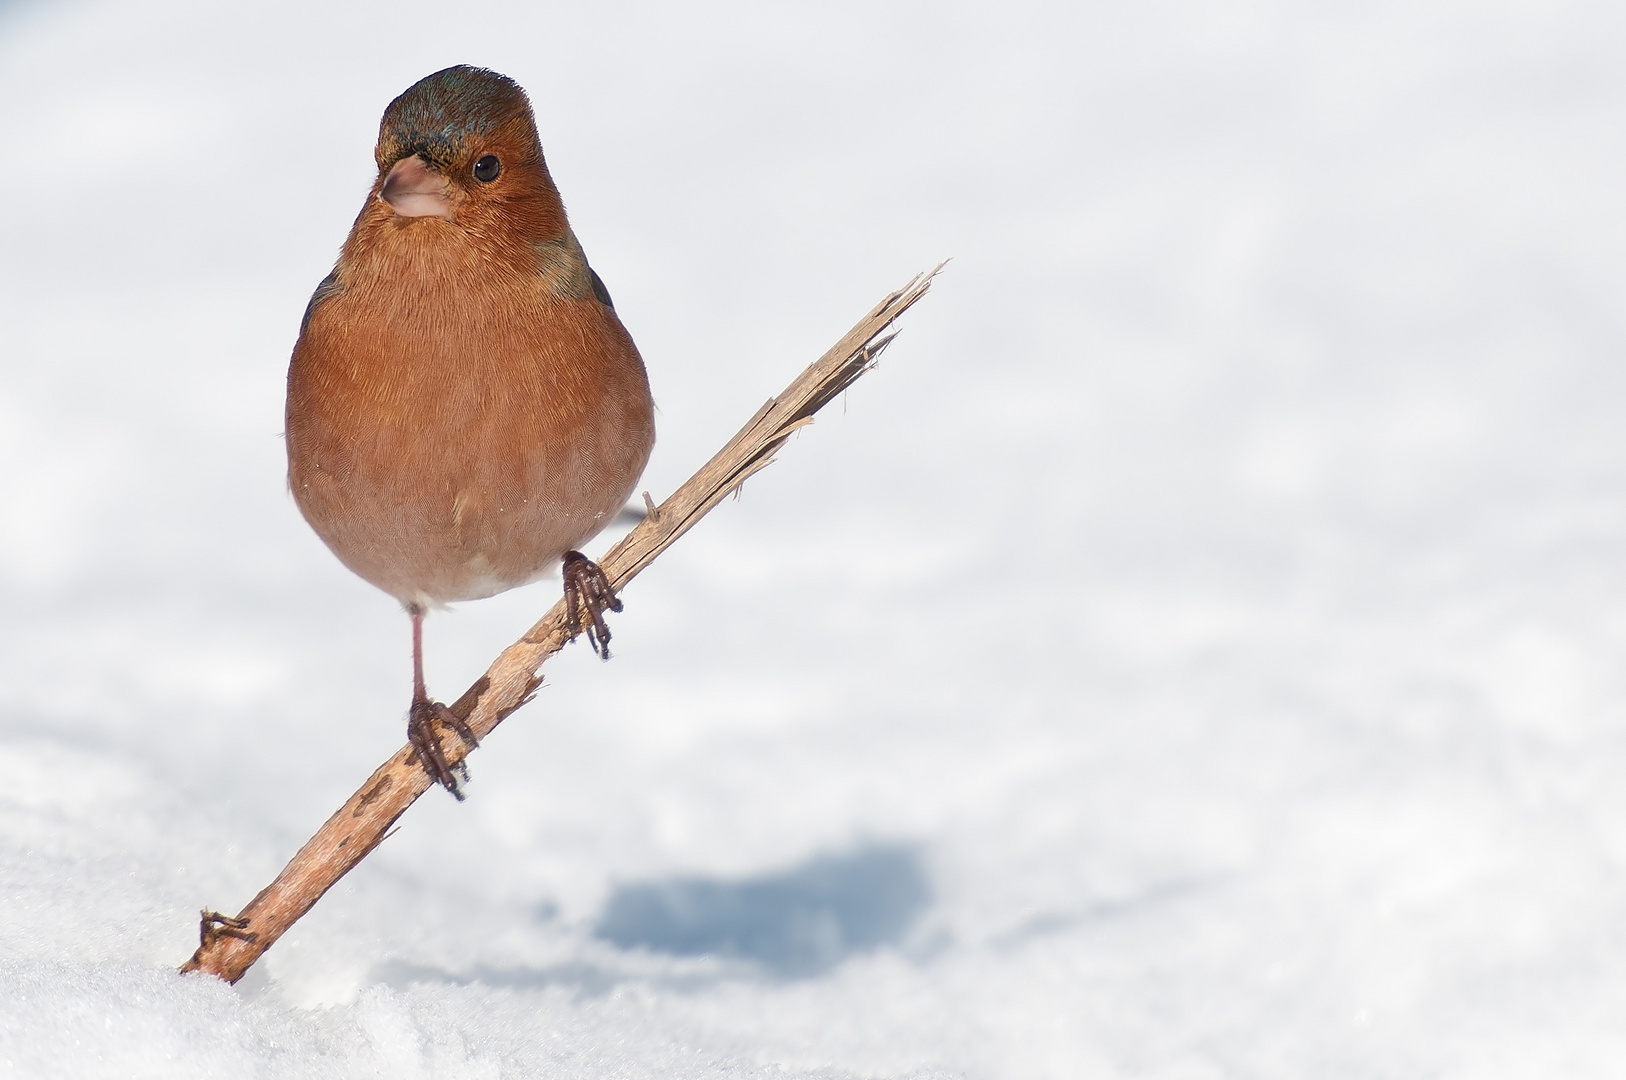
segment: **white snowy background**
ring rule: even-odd
[[[10,2],[0,15],[0,1071],[22,1077],[1620,1077],[1626,1057],[1626,8],[1605,2],[668,5],[150,2]],[[546,668],[547,689],[477,752],[466,805],[434,792],[236,987],[174,973],[194,946],[199,907],[237,911],[402,737],[409,682],[406,618],[323,549],[286,496],[281,428],[284,367],[307,295],[328,269],[372,178],[371,147],[384,104],[423,74],[460,61],[495,67],[527,86],[572,221],[649,363],[661,438],[643,486],[660,498],[887,291],[946,256],[955,258],[878,369],[628,591],[609,665],[576,646]],[[548,583],[430,619],[430,686],[453,698],[556,597]]]

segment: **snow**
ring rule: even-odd
[[[179,0],[0,7],[0,199],[0,591],[5,781],[0,787],[0,1061],[9,1076],[500,1077],[1617,1077],[1626,1066],[1626,560],[1625,76],[1618,61],[1626,14],[1606,3],[979,5],[221,5]],[[458,61],[501,69],[526,85],[576,229],[649,363],[661,435],[644,487],[660,498],[882,295],[946,255],[955,258],[877,370],[628,590],[609,665],[574,647],[548,666],[546,689],[475,754],[467,804],[433,793],[236,987],[174,973],[194,946],[199,907],[236,911],[403,737],[408,624],[392,602],[348,574],[305,527],[284,490],[280,382],[305,299],[328,269],[369,182],[381,108],[416,77]],[[454,697],[554,599],[548,582],[430,618],[430,686]]]

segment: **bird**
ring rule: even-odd
[[[319,283],[305,310],[288,368],[285,431],[291,493],[305,520],[346,567],[402,604],[411,623],[413,691],[407,722],[409,740],[427,774],[460,800],[464,797],[445,754],[436,722],[473,746],[476,738],[464,722],[427,692],[423,672],[422,624],[428,611],[532,583],[560,565],[573,638],[585,628],[592,649],[608,660],[610,634],[602,614],[622,608],[603,571],[578,550],[616,517],[637,484],[654,446],[654,408],[644,362],[571,227],[545,160],[530,100],[515,80],[484,68],[460,64],[426,76],[397,96],[383,112],[374,153],[378,173],[331,272]]]

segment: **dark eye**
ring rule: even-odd
[[[497,179],[501,171],[501,163],[497,156],[488,154],[480,158],[474,163],[473,170],[474,178],[483,183],[489,183]]]

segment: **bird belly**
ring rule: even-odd
[[[532,468],[510,467],[527,455],[513,452],[486,468],[473,463],[457,447],[441,446],[442,458],[403,452],[400,457],[419,459],[416,468],[376,470],[323,467],[320,454],[312,455],[310,468],[290,473],[296,501],[316,532],[353,572],[405,603],[440,604],[486,597],[531,582],[546,574],[565,552],[587,542],[612,519],[634,487],[643,462],[629,463],[612,475],[582,470],[577,448],[531,448]]]

